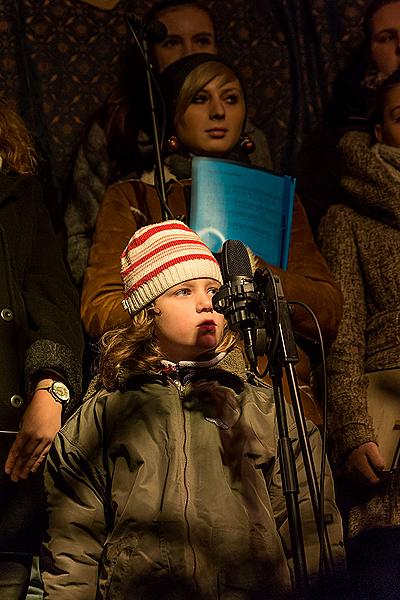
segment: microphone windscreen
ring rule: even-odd
[[[221,268],[223,279],[224,280],[237,276],[252,277],[253,276],[251,267],[250,258],[246,247],[240,240],[228,240],[224,242],[222,250]]]

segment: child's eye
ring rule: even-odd
[[[181,288],[177,290],[176,290],[174,294],[176,296],[186,296],[190,294],[190,289],[188,288]]]
[[[208,288],[208,293],[212,294],[210,295],[215,295],[219,289],[218,287],[212,287]]]

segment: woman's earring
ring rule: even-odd
[[[175,135],[171,135],[167,140],[167,148],[170,153],[175,153],[179,150],[180,146],[180,143],[178,139]]]
[[[240,148],[247,154],[251,154],[255,149],[255,144],[253,140],[247,135],[243,135],[240,137],[239,144]]]

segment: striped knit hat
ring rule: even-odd
[[[172,220],[143,227],[134,233],[121,256],[121,276],[124,286],[124,294],[123,307],[132,315],[137,312],[172,287],[185,281],[198,278],[208,278],[216,280],[222,284],[222,277],[218,263],[209,249],[201,240],[195,232],[182,222],[176,220]]]

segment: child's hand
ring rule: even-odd
[[[37,471],[49,451],[54,438],[61,426],[62,405],[54,400],[50,393],[44,390],[40,390],[35,392],[30,403],[23,414],[20,429],[10,450],[5,465],[5,471],[15,483],[20,479],[27,479],[29,473]]]
[[[344,470],[347,475],[355,482],[365,485],[375,485],[379,483],[380,479],[376,473],[384,469],[386,465],[377,445],[373,442],[367,442],[356,448],[349,454],[345,463]]]

